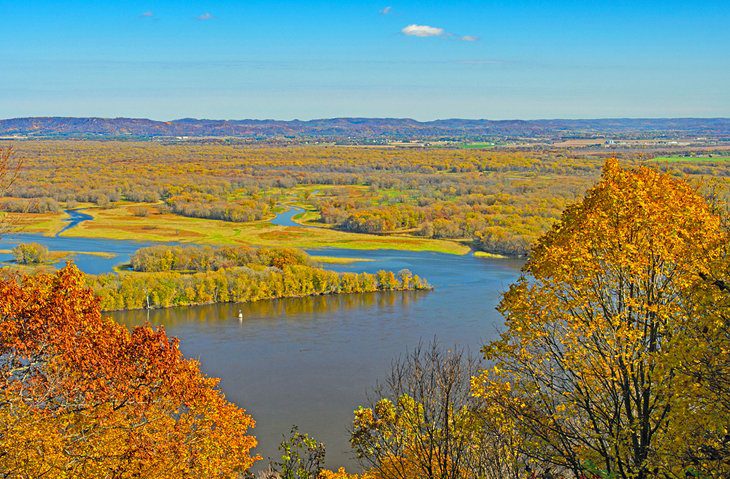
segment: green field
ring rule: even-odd
[[[482,149],[491,148],[495,146],[494,143],[490,142],[470,142],[468,143],[463,143],[459,146],[464,149]]]
[[[508,257],[506,256],[482,251],[475,251],[473,255],[478,258],[499,259],[504,259]]]
[[[317,263],[322,264],[352,264],[362,262],[370,262],[375,260],[370,259],[360,258],[337,257],[331,256],[323,256],[313,255],[309,257]]]
[[[653,159],[653,161],[670,162],[719,162],[730,161],[730,156],[722,156],[719,155],[715,156],[667,156],[657,157]]]

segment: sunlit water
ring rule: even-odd
[[[230,400],[247,409],[258,422],[254,432],[260,443],[257,452],[266,458],[277,457],[276,445],[293,424],[327,444],[327,464],[332,467],[345,465],[356,469],[348,445],[348,430],[354,409],[365,401],[367,392],[387,371],[392,361],[420,341],[428,341],[435,337],[446,346],[458,344],[476,353],[485,342],[496,337],[502,321],[495,309],[500,295],[518,276],[521,262],[510,260],[488,260],[468,256],[390,251],[364,251],[327,249],[309,252],[318,255],[364,258],[373,261],[325,267],[342,271],[410,270],[428,279],[435,288],[433,292],[405,292],[326,296],[268,301],[246,304],[228,304],[146,311],[113,312],[114,319],[128,325],[149,323],[164,325],[170,335],[180,337],[183,353],[199,360],[205,373],[221,378],[222,389]],[[9,248],[21,241],[38,241],[55,250],[74,251],[111,251],[117,255],[113,260],[78,254],[76,259],[81,269],[91,273],[109,271],[112,265],[128,260],[129,255],[144,244],[134,242],[14,235],[0,239],[0,249]],[[238,320],[240,310],[245,319]]]
[[[72,228],[85,221],[93,220],[93,216],[78,210],[65,210],[65,213],[70,217],[67,221],[68,224],[64,226],[61,230],[57,232],[56,236],[60,236],[66,231]]]
[[[282,226],[287,226],[310,227],[298,223],[293,220],[294,216],[304,212],[304,209],[297,207],[290,207],[289,209],[279,214],[273,219],[270,222],[275,225]]]
[[[61,236],[48,237],[34,234],[10,234],[0,237],[0,250],[10,250],[18,244],[34,242],[44,245],[51,251],[59,251],[72,252],[67,259],[71,259],[82,271],[92,274],[110,273],[115,265],[128,263],[132,254],[139,248],[152,245],[153,243],[145,242],[114,240],[104,240],[85,238],[72,238]],[[0,253],[0,262],[10,261],[13,257],[11,253]],[[95,255],[85,254],[90,252],[111,253],[112,257],[104,257]],[[56,264],[59,268],[65,264],[66,258]]]

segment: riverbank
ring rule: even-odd
[[[238,223],[199,218],[192,218],[161,212],[148,204],[140,203],[120,202],[109,208],[85,208],[83,212],[94,218],[79,223],[74,227],[63,232],[63,237],[114,240],[129,240],[146,242],[181,243],[219,245],[246,245],[258,247],[291,247],[305,249],[332,248],[359,250],[378,250],[427,251],[461,255],[467,254],[470,250],[469,246],[458,242],[409,236],[386,236],[345,232],[329,228],[316,227],[312,225],[278,225],[268,221]],[[66,226],[69,217],[64,213],[50,214],[8,213],[9,219],[19,225],[19,232],[53,236]],[[145,206],[150,210],[145,217],[136,212],[139,206]]]

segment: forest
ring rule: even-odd
[[[693,185],[650,167],[623,167],[614,158],[606,161],[599,180],[534,244],[522,275],[503,295],[498,308],[505,321],[502,334],[482,347],[483,362],[459,348],[443,348],[436,342],[422,344],[393,362],[391,369],[353,415],[349,443],[364,472],[330,471],[323,467],[325,445],[295,428],[281,443],[281,457],[255,477],[298,479],[449,479],[556,478],[575,479],[726,478],[730,472],[730,223],[726,202],[702,195]],[[214,380],[202,374],[196,362],[185,359],[164,330],[141,326],[129,330],[100,315],[103,301],[73,264],[53,273],[0,279],[0,469],[6,477],[212,477],[231,478],[252,477],[251,467],[257,460],[251,415],[226,400]],[[207,292],[226,293],[225,280],[237,281],[265,271],[272,279],[263,283],[285,293],[314,288],[343,288],[344,279],[312,270],[305,256],[293,251],[162,247],[140,250],[134,259],[135,275],[165,275],[158,284],[151,277],[131,286],[143,303],[145,285],[175,284],[167,275],[211,275]],[[349,278],[356,287],[404,286],[405,272],[399,277]],[[91,282],[94,288],[105,287],[103,277]],[[237,268],[249,268],[253,273],[232,273]]]
[[[558,220],[562,211],[581,196],[600,174],[601,165],[609,154],[618,154],[627,165],[647,164],[703,187],[715,187],[726,200],[730,163],[706,157],[700,161],[652,161],[660,152],[633,150],[618,152],[585,151],[555,148],[518,150],[305,146],[278,147],[229,144],[225,141],[209,144],[167,144],[158,142],[26,141],[16,144],[16,155],[23,164],[22,174],[0,200],[0,209],[22,215],[27,222],[58,221],[64,216],[58,209],[86,208],[89,213],[99,212],[96,225],[83,233],[132,237],[155,230],[144,218],[154,215],[171,215],[169,228],[158,228],[156,239],[191,241],[198,233],[186,230],[185,223],[174,218],[209,218],[233,227],[272,219],[276,213],[294,204],[307,210],[300,223],[316,227],[321,238],[331,236],[334,246],[345,240],[344,231],[403,239],[401,243],[416,245],[422,239],[443,239],[495,254],[525,255],[531,245]],[[108,219],[124,214],[126,223],[138,225],[125,232],[121,216],[113,231],[102,231],[104,213]]]
[[[101,299],[101,310],[139,309],[219,303],[242,303],[262,300],[308,296],[386,291],[427,290],[432,288],[427,281],[407,270],[402,270],[397,273],[382,270],[375,273],[339,273],[314,266],[310,258],[302,251],[289,248],[278,249],[239,247],[199,247],[154,246],[139,249],[131,259],[131,266],[135,272],[121,272],[98,275],[87,275],[87,282]]]

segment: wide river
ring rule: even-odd
[[[498,334],[503,320],[495,310],[501,293],[518,277],[521,261],[488,259],[432,253],[327,249],[309,252],[318,255],[360,258],[371,260],[344,265],[325,265],[339,271],[367,271],[408,269],[428,279],[435,291],[326,296],[268,301],[245,304],[228,304],[146,311],[113,312],[114,319],[128,325],[149,323],[165,326],[169,334],[179,337],[184,354],[199,360],[205,373],[222,379],[221,386],[228,399],[247,409],[257,421],[254,433],[260,441],[257,452],[265,458],[278,458],[276,446],[293,424],[327,444],[327,464],[331,467],[343,465],[356,469],[348,444],[348,430],[354,409],[365,401],[367,392],[385,375],[392,361],[422,341],[437,339],[445,346],[461,345],[478,355],[480,346]],[[91,273],[108,272],[113,265],[127,260],[130,253],[144,244],[128,241],[112,241],[24,235],[12,235],[0,239],[0,249],[7,249],[22,241],[39,241],[55,251],[105,251],[117,254],[113,260],[82,254],[75,256],[79,267]],[[243,311],[244,320],[239,320],[238,312]]]

